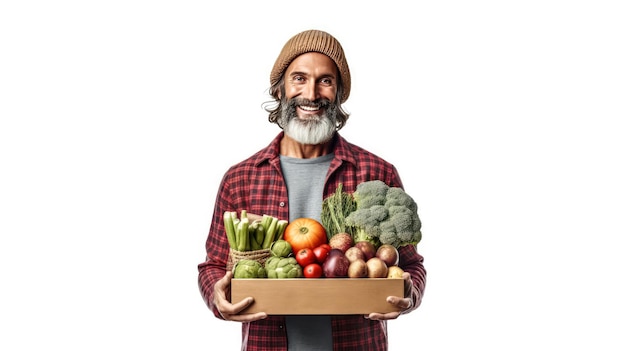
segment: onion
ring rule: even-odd
[[[331,250],[323,265],[324,276],[328,278],[342,278],[348,276],[348,269],[350,265],[350,262],[343,252],[339,249],[331,249]]]

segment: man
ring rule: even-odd
[[[222,179],[215,204],[212,222],[206,244],[207,257],[205,262],[199,264],[199,286],[204,300],[217,318],[242,322],[242,350],[366,350],[385,351],[388,347],[386,320],[397,318],[401,314],[415,310],[420,304],[425,287],[426,273],[421,256],[413,245],[400,247],[400,264],[405,272],[405,296],[387,298],[388,302],[398,307],[401,311],[384,314],[316,316],[269,316],[262,312],[251,314],[240,314],[253,300],[249,298],[233,304],[228,299],[232,273],[225,270],[229,253],[229,248],[223,224],[223,212],[245,210],[251,214],[266,214],[291,221],[299,217],[320,218],[323,198],[335,192],[340,182],[345,192],[353,192],[359,183],[376,179],[384,181],[389,186],[403,187],[395,166],[362,148],[347,142],[338,132],[345,124],[349,116],[340,106],[349,98],[351,79],[349,68],[342,46],[334,37],[324,31],[308,30],[295,35],[284,46],[275,63],[270,76],[270,93],[276,102],[276,106],[266,107],[270,122],[277,124],[282,130],[268,146],[228,170]]]

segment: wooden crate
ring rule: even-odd
[[[247,297],[253,297],[256,301],[241,313],[265,312],[271,315],[290,315],[321,314],[339,315],[356,314],[368,314],[372,312],[386,313],[399,310],[385,300],[389,296],[403,296],[404,292],[403,279],[377,278],[321,278],[317,279],[305,278],[295,279],[231,279],[231,302],[238,302]]]

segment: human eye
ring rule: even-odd
[[[333,84],[333,79],[329,77],[325,77],[320,80],[320,83],[327,86],[332,86]]]
[[[305,82],[305,77],[302,75],[293,75],[292,78],[292,82],[300,84]]]

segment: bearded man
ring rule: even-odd
[[[384,314],[376,313],[365,315],[269,315],[264,312],[240,313],[254,301],[252,297],[233,303],[228,300],[232,273],[226,269],[229,253],[229,246],[223,223],[224,211],[245,211],[249,214],[266,214],[291,221],[297,218],[308,217],[321,221],[322,200],[333,193],[341,183],[345,192],[352,193],[362,181],[380,180],[392,187],[404,187],[394,165],[363,148],[350,143],[339,134],[350,116],[341,106],[350,96],[351,80],[350,72],[343,48],[337,39],[328,33],[320,30],[308,30],[297,34],[288,40],[276,60],[270,75],[270,94],[274,99],[271,106],[266,106],[270,121],[282,129],[269,145],[228,169],[222,178],[215,203],[211,225],[206,243],[206,260],[198,265],[198,281],[201,295],[216,318],[242,322],[241,350],[259,350],[367,350],[384,351],[388,349],[387,321],[414,310],[420,305],[425,288],[426,276],[423,259],[413,244],[399,248],[400,266],[404,271],[405,295],[388,297],[387,301],[397,307],[398,311]]]

